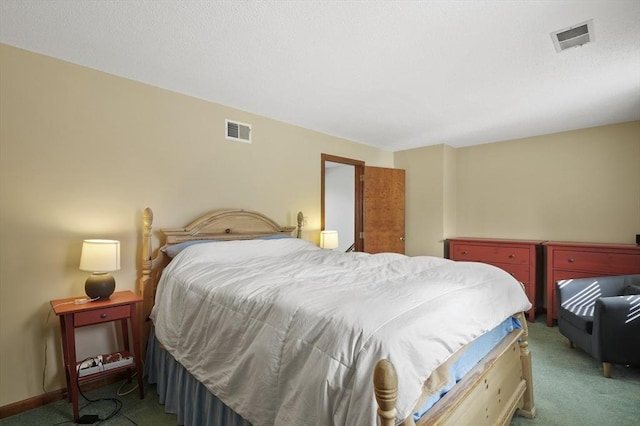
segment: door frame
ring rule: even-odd
[[[325,230],[325,172],[326,162],[332,162],[350,165],[354,166],[354,185],[355,189],[354,200],[354,240],[355,244],[354,251],[362,252],[364,248],[363,240],[360,237],[363,231],[363,209],[364,199],[363,182],[361,178],[364,174],[365,161],[321,153],[321,230]]]

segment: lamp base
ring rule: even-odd
[[[108,299],[115,289],[115,279],[110,273],[95,273],[88,277],[85,283],[85,292],[90,299],[104,300]]]

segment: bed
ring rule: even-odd
[[[527,323],[522,314],[530,305],[519,283],[499,269],[488,265],[429,257],[410,257],[389,253],[373,255],[322,250],[301,239],[302,213],[297,216],[298,227],[283,227],[259,212],[239,209],[216,210],[184,227],[160,230],[160,249],[152,249],[152,210],[144,210],[140,288],[143,298],[144,336],[148,336],[146,372],[151,382],[157,382],[160,399],[167,411],[177,413],[180,424],[279,425],[300,424],[397,425],[421,425],[508,424],[515,413],[532,418],[535,414]]]

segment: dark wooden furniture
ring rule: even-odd
[[[108,375],[128,370],[130,374],[134,369],[136,373],[140,398],[144,398],[143,375],[140,353],[140,338],[138,319],[137,304],[142,302],[143,298],[130,291],[114,292],[109,299],[81,304],[76,304],[75,300],[83,298],[79,297],[54,300],[50,302],[55,313],[59,316],[61,329],[63,351],[68,394],[68,398],[72,403],[74,423],[78,421],[79,417],[78,402],[78,384],[101,378]],[[123,354],[133,354],[134,364],[95,373],[78,378],[75,339],[75,328],[103,323],[120,320],[124,347]],[[128,327],[127,321],[131,324],[133,348],[130,348]]]
[[[536,304],[541,300],[541,288],[540,282],[541,274],[541,247],[542,241],[532,240],[520,240],[473,238],[452,238],[447,240],[448,251],[444,256],[452,260],[481,262],[491,264],[504,270],[524,284],[526,293],[533,307],[526,314],[529,321],[535,321]]]
[[[557,317],[557,298],[555,286],[556,281],[571,279],[618,275],[640,274],[640,246],[628,244],[614,244],[563,242],[548,241],[543,244],[545,251],[545,272],[547,303],[547,326],[553,326],[553,322]]]

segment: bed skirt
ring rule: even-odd
[[[163,404],[167,413],[176,414],[178,424],[187,426],[212,425],[239,426],[251,426],[251,424],[224,404],[217,398],[202,384],[197,380],[165,350],[160,347],[152,327],[147,346],[145,365],[145,374],[148,379],[149,383],[156,384],[160,404]]]
[[[154,329],[152,326],[147,347],[145,374],[148,378],[149,383],[156,384],[160,403],[165,405],[165,412],[177,415],[179,424],[187,426],[199,425],[250,426],[252,424],[225,405],[208,390],[205,386],[196,379],[161,346],[155,337]],[[440,366],[448,371],[448,380],[429,398],[424,401],[421,409],[414,413],[414,422],[423,415],[460,380],[503,339],[515,328],[522,328],[518,319],[510,317],[492,330],[483,335],[466,348],[465,352],[451,365]]]

